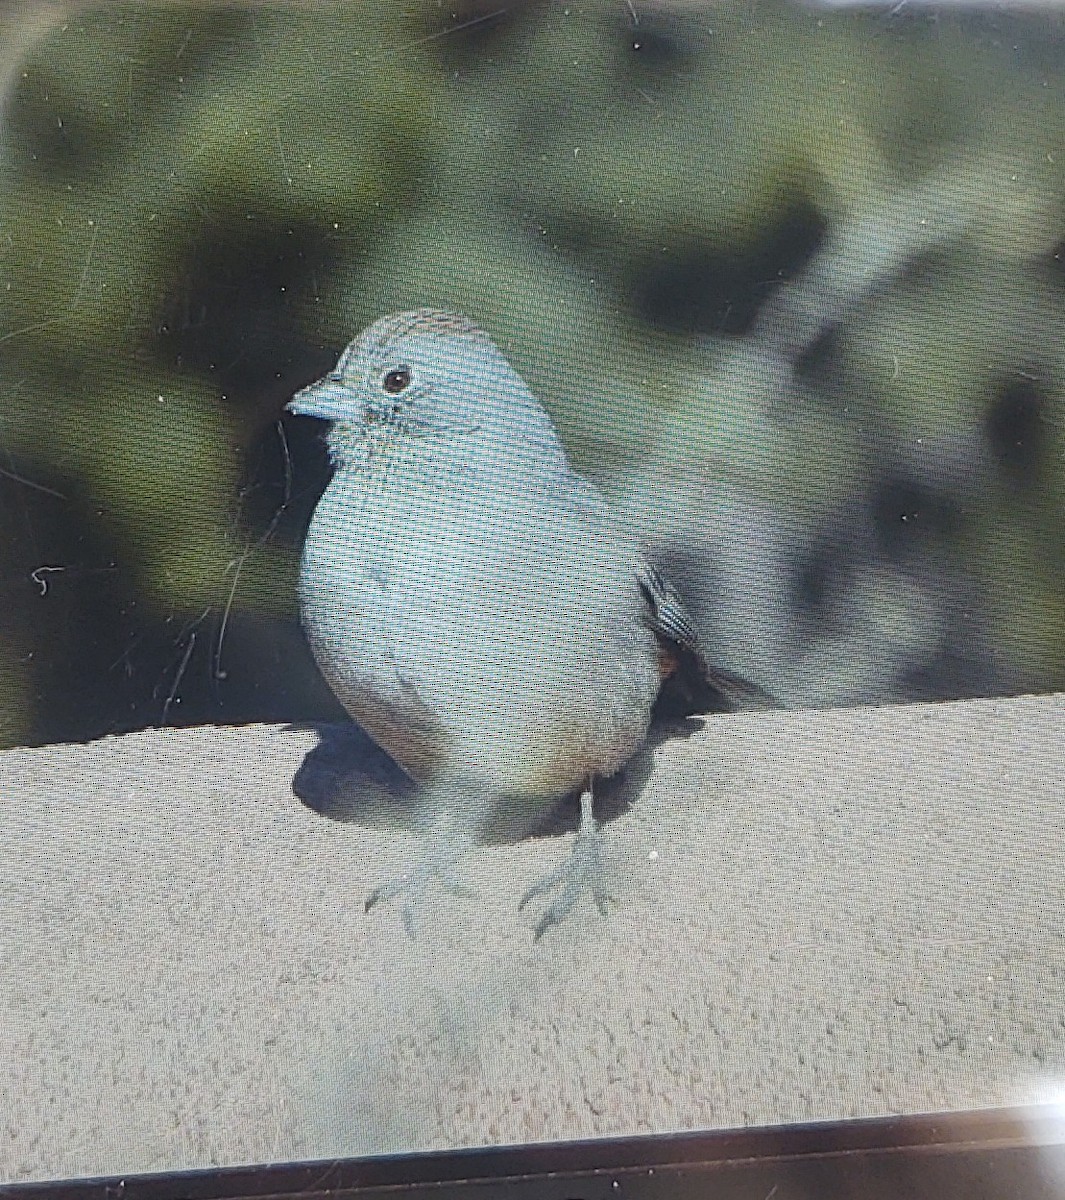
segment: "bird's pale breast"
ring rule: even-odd
[[[301,578],[301,601],[310,644],[329,683],[355,718],[414,775],[430,774],[441,762],[476,775],[508,794],[557,795],[581,784],[589,774],[612,774],[642,743],[660,681],[656,639],[640,618],[640,596],[626,556],[545,492],[505,489],[489,480],[462,480],[449,487],[340,472],[322,499],[308,535]]]

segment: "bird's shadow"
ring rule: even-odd
[[[357,724],[313,724],[320,742],[308,752],[293,778],[292,790],[304,805],[329,819],[381,829],[416,830],[424,828],[426,815],[419,805],[419,786]],[[703,727],[702,717],[689,717],[678,720],[657,720],[641,750],[614,777],[594,781],[595,813],[599,822],[610,822],[629,810],[642,792],[653,766],[653,750],[663,742],[675,737],[688,737]],[[507,805],[502,799],[482,839],[484,844],[509,844],[527,837],[557,836],[576,829],[579,791],[574,792],[531,814],[526,804]]]

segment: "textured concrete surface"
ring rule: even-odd
[[[645,755],[615,796],[607,840],[616,905],[605,919],[584,901],[562,927],[533,944],[534,913],[516,911],[522,890],[567,852],[569,834],[496,842],[470,855],[462,870],[477,896],[436,896],[412,942],[391,905],[363,913],[366,891],[401,868],[415,846],[405,801],[387,770],[355,743],[315,754],[316,734],[273,727],[174,729],[0,755],[0,1178],[39,1178],[984,1106],[1027,1099],[1065,1073],[1065,944],[1061,853],[1065,843],[1065,695],[928,706],[719,717]]]

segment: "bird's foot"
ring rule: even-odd
[[[551,926],[559,924],[570,911],[582,891],[589,890],[601,914],[606,916],[611,898],[605,887],[601,840],[602,836],[592,811],[592,793],[586,790],[581,797],[581,819],[576,839],[570,856],[560,866],[537,881],[525,894],[518,908],[523,909],[533,899],[554,892],[558,892],[541,917],[535,929],[534,940],[538,940]]]
[[[475,891],[460,881],[455,872],[457,863],[466,846],[451,844],[445,849],[430,846],[407,872],[375,888],[365,900],[366,913],[379,904],[402,896],[402,920],[408,936],[415,937],[418,915],[422,910],[434,881],[454,895],[467,897],[475,895]]]

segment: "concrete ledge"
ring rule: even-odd
[[[628,784],[640,794],[607,831],[618,903],[605,920],[585,901],[563,926],[533,944],[534,915],[515,910],[522,890],[568,850],[558,836],[491,845],[470,856],[465,872],[477,898],[438,897],[413,943],[390,907],[363,914],[364,893],[403,866],[415,843],[402,826],[403,802],[376,769],[348,781],[348,821],[331,820],[298,801],[290,783],[317,737],[276,727],[174,729],[0,755],[0,1176],[6,1179],[110,1173],[985,1106],[1024,1100],[1065,1072],[1065,944],[1061,861],[1065,837],[1065,695],[938,705],[715,717],[691,737],[662,742]]]

